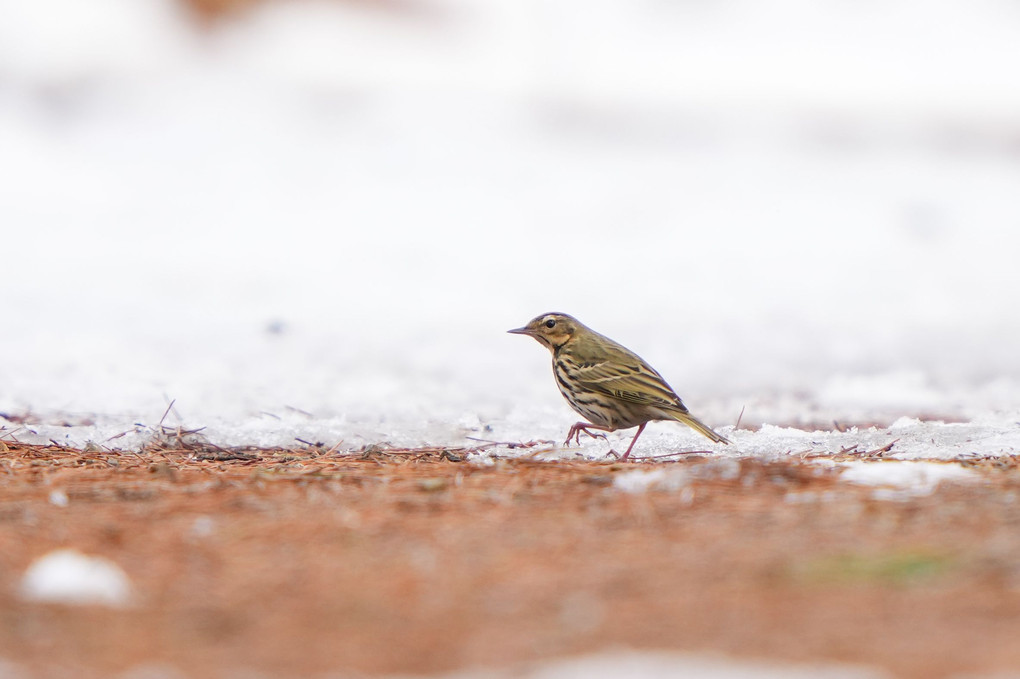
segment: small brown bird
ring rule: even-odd
[[[559,390],[571,407],[592,423],[578,422],[570,428],[565,445],[573,439],[579,444],[581,433],[605,438],[604,434],[593,434],[592,430],[611,432],[636,426],[638,430],[621,459],[627,459],[636,441],[649,421],[675,420],[685,424],[717,443],[729,443],[729,441],[695,418],[660,374],[634,353],[612,340],[592,330],[567,314],[547,313],[533,319],[525,326],[507,332],[532,336],[552,352],[554,374]]]

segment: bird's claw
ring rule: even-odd
[[[594,432],[586,426],[578,425],[571,426],[564,444],[566,446],[570,445],[572,438],[576,444],[580,447],[580,435],[583,433],[594,439],[595,438],[601,438],[608,441],[608,438],[606,434],[601,432]]]

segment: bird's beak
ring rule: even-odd
[[[532,334],[530,330],[526,327],[522,327],[520,328],[512,329],[506,332],[511,334],[515,334],[530,335]]]

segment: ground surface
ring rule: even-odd
[[[866,663],[905,677],[939,677],[1020,667],[1020,474],[1011,458],[972,462],[988,479],[981,484],[943,485],[931,495],[893,500],[874,499],[874,489],[839,482],[834,471],[797,458],[788,462],[728,461],[726,465],[701,456],[654,466],[691,472],[682,488],[629,493],[618,488],[618,476],[654,465],[514,459],[479,465],[465,451],[378,451],[347,457],[314,448],[296,451],[234,451],[166,448],[121,454],[7,444],[0,454],[0,656],[37,676],[103,676],[156,661],[192,676],[236,676],[238,668],[288,676],[333,672],[428,673],[468,666],[489,666],[620,647],[718,652],[738,657]],[[33,559],[62,546],[112,559],[128,573],[135,589],[135,606],[124,609],[37,604],[18,598],[18,581]]]

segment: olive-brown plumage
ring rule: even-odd
[[[591,430],[608,431],[639,427],[622,459],[628,458],[635,442],[649,421],[674,420],[682,422],[717,443],[730,442],[691,415],[679,397],[658,373],[641,358],[618,343],[592,330],[567,314],[547,313],[535,318],[525,326],[508,332],[532,336],[552,352],[553,370],[558,388],[571,407],[591,423],[579,422],[570,427],[565,444],[573,439],[578,442],[581,432],[594,436]]]

